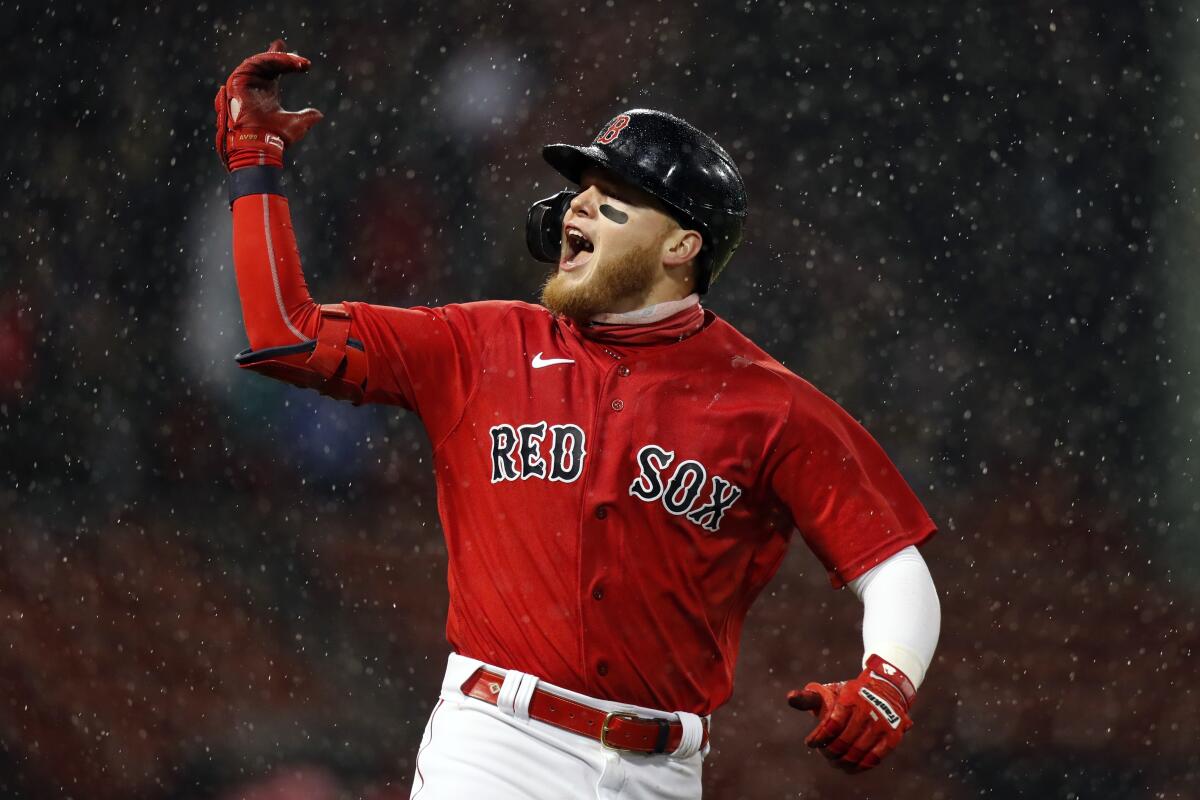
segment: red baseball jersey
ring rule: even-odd
[[[580,325],[521,302],[480,302],[434,308],[398,308],[348,302],[350,340],[366,355],[365,401],[400,405],[418,414],[432,442],[440,514],[449,553],[448,639],[457,652],[590,695],[659,709],[710,713],[730,696],[742,625],[750,605],[775,573],[796,529],[838,587],[906,546],[923,542],[935,529],[928,515],[877,442],[833,401],[775,361],[715,314],[696,306],[650,326]],[[277,319],[291,314],[290,331],[313,336],[314,306],[303,284],[283,198],[246,197],[235,203],[235,258],[248,327],[287,332]],[[252,335],[252,346],[287,344]]]

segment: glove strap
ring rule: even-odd
[[[249,195],[271,194],[284,196],[281,185],[283,170],[277,167],[265,166],[253,166],[239,169],[230,173],[228,182],[229,202],[231,208],[235,201],[241,197]]]
[[[867,660],[866,667],[874,676],[886,682],[896,688],[904,699],[910,709],[915,699],[916,690],[910,679],[899,668],[875,654],[871,654]]]

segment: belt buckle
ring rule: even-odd
[[[619,719],[634,723],[640,719],[636,714],[628,712],[607,712],[603,721],[600,733],[600,742],[604,748],[611,750],[618,751],[635,752],[634,748],[611,744],[607,740],[607,736],[609,732],[611,723],[613,719]]]

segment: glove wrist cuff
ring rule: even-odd
[[[229,131],[227,135],[227,150],[228,156],[227,165],[230,172],[244,167],[257,166],[266,166],[282,168],[285,142],[282,136],[268,130],[253,128],[238,128]]]
[[[912,682],[905,673],[893,664],[874,653],[867,658],[866,669],[873,677],[883,681],[894,687],[903,698],[907,706],[911,708],[915,699],[916,690]]]

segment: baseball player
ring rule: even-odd
[[[748,202],[737,166],[714,140],[678,117],[642,108],[619,113],[585,146],[550,144],[542,155],[574,188],[533,204],[526,235],[533,256],[554,263],[538,304],[493,301],[402,309],[356,302],[317,304],[307,290],[280,180],[284,154],[322,117],[318,110],[283,111],[279,76],[309,70],[310,62],[277,43],[239,65],[216,95],[217,148],[229,176],[237,281],[250,348],[236,357],[240,367],[347,401],[396,404],[418,415],[432,443],[440,513],[449,556],[448,667],[417,757],[413,798],[697,798],[713,712],[729,698],[743,622],[751,604],[779,567],[795,531],[825,566],[835,587],[849,585],[864,603],[864,668],[855,678],[793,690],[786,701],[818,718],[805,742],[851,773],[878,765],[911,726],[910,711],[933,654],[941,624],[936,592],[917,548],[936,527],[877,442],[839,406],[794,375],[700,303],[740,242]]]

